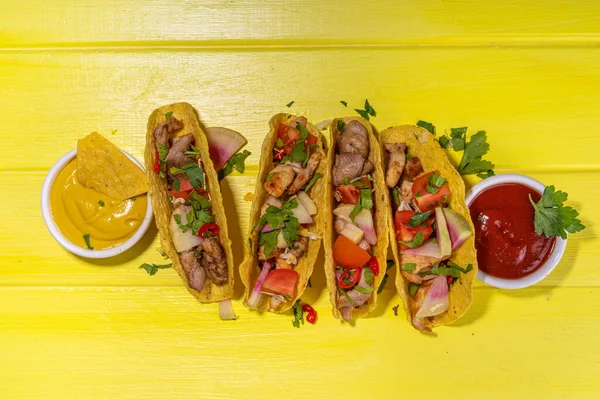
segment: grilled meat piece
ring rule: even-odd
[[[270,195],[277,198],[281,196],[294,179],[295,174],[293,168],[288,165],[278,165],[269,173],[270,177],[268,181],[264,183],[264,187]]]
[[[308,182],[312,177],[317,169],[323,155],[320,152],[316,152],[310,155],[306,168],[302,168],[298,163],[285,164],[293,167],[296,177],[288,189],[288,194],[292,195],[296,193],[302,189]]]
[[[356,153],[342,153],[335,156],[335,164],[333,168],[333,184],[336,186],[342,186],[346,177],[350,181],[357,177],[365,175],[369,173],[374,169],[374,165],[368,160]]]
[[[384,145],[386,149],[390,154],[386,174],[386,182],[387,186],[391,188],[396,186],[404,169],[406,161],[406,157],[405,153],[406,145],[405,143],[394,143],[392,144],[388,143]]]
[[[195,253],[194,249],[187,251],[183,252],[180,256],[180,261],[188,279],[190,287],[200,292],[205,284],[206,273],[205,269],[201,266],[199,261]]]
[[[346,125],[338,140],[338,149],[340,153],[356,153],[360,155],[364,158],[368,158],[369,150],[368,132],[362,124],[357,121],[352,121]]]
[[[172,117],[161,123],[155,128],[154,133],[153,132],[157,144],[160,144],[169,149],[169,139],[170,135],[174,134],[182,129],[183,129],[183,123],[179,120],[173,117]],[[158,145],[157,148],[158,151]]]
[[[192,162],[193,164],[194,160],[186,156],[184,152],[189,150],[192,143],[193,143],[194,139],[192,134],[188,134],[174,140],[173,144],[168,153],[166,157],[166,163],[168,170],[172,167],[176,167],[178,168],[188,163]]]
[[[202,250],[202,256],[199,263],[204,267],[207,275],[212,282],[218,285],[221,285],[227,282],[228,278],[228,268],[226,256],[222,247],[217,237],[205,238],[198,247],[198,248]]]
[[[423,172],[423,168],[419,158],[413,155],[410,160],[407,161],[402,175],[402,179],[411,182],[419,175]]]

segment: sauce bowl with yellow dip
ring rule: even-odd
[[[118,255],[133,247],[143,236],[149,228],[153,215],[152,207],[147,193],[122,201],[114,199],[98,191],[86,187],[79,183],[76,176],[77,162],[77,148],[62,156],[48,173],[43,185],[41,199],[42,212],[47,228],[56,241],[69,251],[77,255],[88,258],[106,258]],[[123,151],[126,156],[130,159],[143,171],[143,166],[134,157]]]

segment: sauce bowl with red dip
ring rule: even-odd
[[[567,240],[560,237],[546,237],[535,232],[534,223],[535,210],[529,198],[537,203],[540,199],[546,187],[540,182],[527,176],[516,174],[502,174],[485,179],[477,184],[467,193],[466,200],[475,229],[475,244],[479,269],[476,276],[479,280],[491,286],[507,289],[517,289],[530,286],[542,280],[556,267],[564,252]]]

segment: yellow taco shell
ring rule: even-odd
[[[334,202],[332,184],[332,170],[335,160],[336,146],[340,133],[337,127],[338,121],[343,121],[345,125],[353,121],[357,121],[367,129],[369,140],[369,153],[368,158],[376,167],[372,175],[374,192],[373,196],[375,209],[374,218],[374,223],[377,234],[377,244],[372,246],[373,254],[377,258],[379,265],[379,274],[374,277],[374,287],[373,294],[367,303],[353,309],[351,320],[367,316],[377,307],[377,292],[385,274],[388,243],[388,229],[387,216],[389,208],[381,156],[381,148],[369,122],[360,117],[345,117],[333,120],[330,126],[332,141],[329,150],[327,168],[326,218],[325,231],[323,237],[325,252],[325,272],[333,314],[338,320],[343,318],[337,307],[337,300],[340,295],[337,289],[337,284],[335,274],[335,264],[333,260],[332,250],[335,239],[338,235],[333,228],[333,212]]]
[[[462,178],[449,160],[445,152],[433,136],[426,130],[417,126],[409,125],[388,128],[380,133],[380,140],[383,154],[387,154],[383,147],[387,143],[406,143],[409,153],[414,156],[418,156],[425,172],[439,170],[441,175],[447,180],[451,194],[449,206],[459,213],[468,221],[472,231],[474,230],[469,211],[465,201],[465,186]],[[467,274],[461,274],[460,278],[451,287],[449,291],[449,310],[436,316],[425,319],[424,324],[426,329],[441,325],[448,325],[460,318],[470,307],[472,300],[472,288],[477,269],[477,260],[473,234],[464,242],[460,248],[452,252],[450,260],[465,268],[470,263],[474,269]],[[396,266],[396,287],[404,303],[404,307],[410,323],[412,323],[410,307],[411,298],[408,293],[409,282],[400,274],[400,268],[403,263],[403,257],[399,252],[395,235],[394,220],[389,197],[389,190],[385,190],[389,206],[387,214],[391,246]],[[384,161],[384,168],[387,168],[387,155]]]
[[[233,294],[234,275],[233,266],[233,258],[221,192],[218,177],[209,154],[207,138],[199,123],[198,117],[193,107],[187,103],[177,103],[157,108],[149,117],[146,137],[145,164],[149,188],[149,192],[163,249],[173,263],[173,268],[179,275],[190,293],[201,302],[215,302],[231,298]],[[203,162],[205,175],[212,204],[212,211],[215,216],[215,221],[220,227],[219,239],[227,258],[228,270],[228,281],[222,285],[217,285],[207,278],[201,293],[191,288],[176,251],[170,234],[169,225],[172,212],[172,207],[168,197],[166,179],[160,179],[158,175],[153,172],[156,148],[156,141],[153,133],[158,124],[165,121],[165,114],[172,112],[172,116],[183,122],[184,127],[176,136],[191,133],[194,137],[196,146],[200,151],[200,158]]]
[[[245,246],[245,258],[240,267],[240,275],[245,288],[243,304],[248,307],[247,302],[260,272],[258,265],[259,231],[253,229],[260,217],[260,209],[268,195],[263,185],[267,175],[274,167],[272,152],[277,140],[277,130],[280,123],[286,123],[288,119],[296,116],[280,113],[272,117],[269,122],[270,130],[263,142],[260,160],[260,165],[252,207],[250,212],[249,229],[249,239]],[[259,311],[267,310],[271,312],[281,313],[290,309],[296,301],[303,293],[312,274],[321,243],[326,212],[325,207],[325,199],[327,174],[326,169],[327,162],[324,142],[321,133],[311,124],[307,122],[306,129],[318,138],[318,147],[317,151],[321,152],[323,157],[315,174],[319,173],[323,175],[311,188],[308,193],[317,206],[318,212],[314,218],[314,222],[307,230],[312,234],[317,235],[319,239],[310,239],[307,251],[304,256],[299,259],[295,269],[299,274],[294,297],[283,302],[275,308],[271,308],[267,296],[263,296],[259,307]]]

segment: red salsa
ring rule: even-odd
[[[475,227],[475,243],[479,268],[484,272],[495,277],[507,279],[517,279],[531,274],[543,265],[553,251],[555,239],[536,234],[534,228],[534,209],[529,199],[530,194],[535,203],[540,200],[541,194],[529,187],[518,183],[510,183],[493,186],[479,194],[470,205],[470,214]]]

